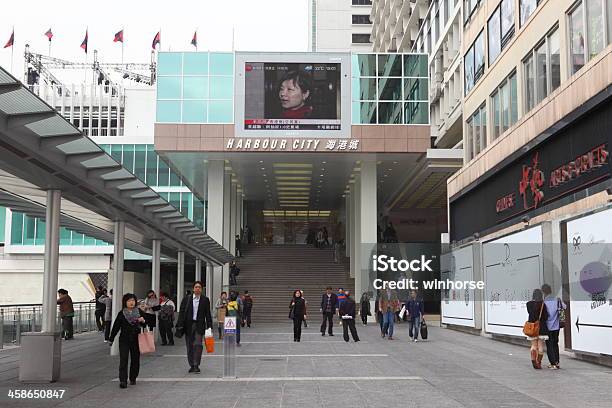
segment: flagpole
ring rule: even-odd
[[[13,40],[11,46],[11,74],[13,74],[13,70],[14,54],[15,43],[14,38],[14,27],[13,25],[12,34]]]

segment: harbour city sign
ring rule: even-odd
[[[225,150],[240,151],[320,151],[357,151],[359,147],[359,139],[349,139],[343,138],[339,139],[295,138],[273,138],[231,138],[226,141],[225,146]]]

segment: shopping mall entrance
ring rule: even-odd
[[[262,243],[269,245],[303,245],[320,246],[322,242],[326,246],[332,246],[334,242],[341,241],[344,237],[344,233],[341,229],[341,223],[338,219],[338,211],[300,210],[263,210]]]

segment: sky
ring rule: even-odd
[[[100,62],[121,62],[121,44],[113,42],[114,34],[124,28],[124,62],[149,63],[151,56],[151,44],[156,33],[161,29],[163,51],[182,51],[195,50],[190,43],[196,28],[198,32],[198,50],[231,51],[233,38],[234,49],[240,51],[306,51],[308,39],[308,0],[77,0],[31,0],[11,1],[3,0],[2,11],[0,15],[0,47],[6,45],[14,25],[15,39],[12,74],[23,81],[23,55],[26,42],[30,45],[30,52],[48,55],[49,43],[44,34],[50,27],[54,35],[51,46],[51,56],[77,62],[93,62],[93,50],[98,50]],[[0,49],[0,65],[11,71],[11,49]],[[87,57],[80,47],[87,28],[89,33],[89,53]]]

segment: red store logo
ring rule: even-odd
[[[543,172],[539,168],[540,163],[539,160],[539,152],[534,155],[532,162],[532,166],[523,165],[522,170],[522,178],[519,184],[519,194],[523,197],[524,209],[528,209],[532,208],[528,204],[527,196],[530,192],[534,203],[533,208],[537,208],[544,198],[544,193],[540,188],[544,185],[545,177]]]

